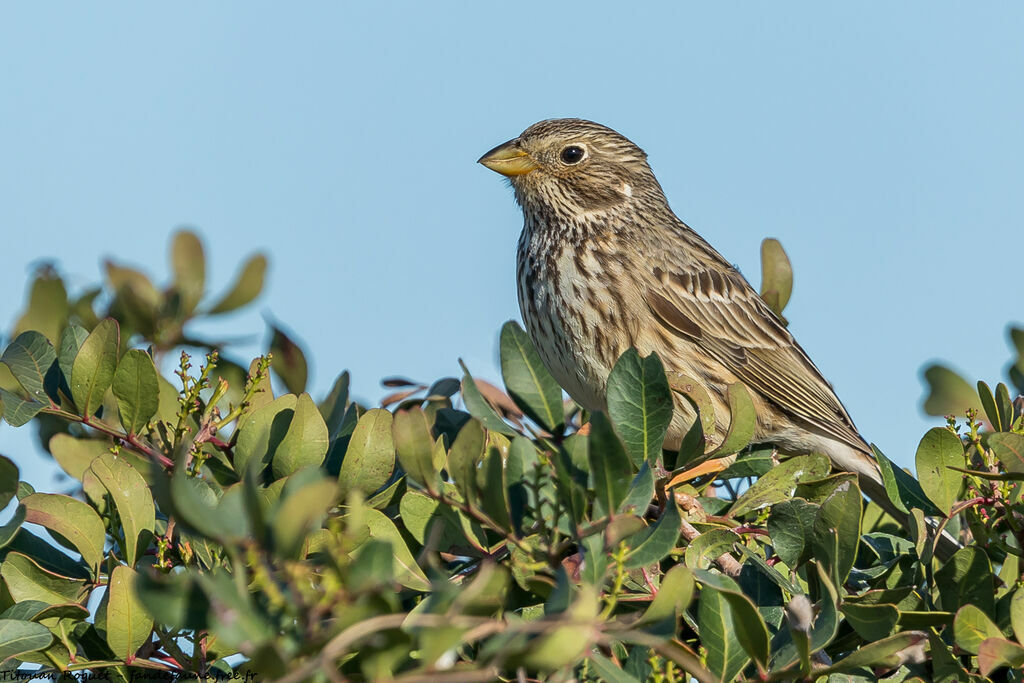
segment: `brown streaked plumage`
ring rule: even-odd
[[[589,410],[604,410],[606,378],[620,354],[634,346],[643,356],[656,351],[668,371],[694,377],[705,385],[715,403],[718,421],[713,440],[724,437],[728,417],[725,390],[730,383],[742,381],[752,393],[758,415],[756,439],[774,443],[789,452],[823,452],[842,470],[858,473],[863,491],[892,511],[871,452],[832,388],[787,329],[744,278],[728,261],[673,213],[641,149],[611,128],[580,119],[555,119],[536,123],[516,138],[486,153],[479,162],[509,178],[526,220],[518,247],[517,272],[519,301],[526,327],[550,372],[577,402]],[[688,401],[678,400],[665,447],[676,448],[695,416]]]

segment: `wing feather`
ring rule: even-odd
[[[784,413],[813,426],[826,434],[863,450],[864,444],[852,420],[827,381],[778,318],[738,272],[722,260],[717,263],[695,264],[683,269],[677,262],[670,268],[654,268],[654,275],[660,286],[652,287],[644,297],[661,325],[674,334],[682,336],[720,363],[749,387]],[[712,256],[722,259],[712,249]]]

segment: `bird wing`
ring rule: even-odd
[[[656,284],[645,292],[645,301],[659,322],[669,331],[687,339],[734,374],[749,388],[787,414],[809,424],[829,436],[862,450],[866,447],[850,417],[827,381],[779,319],[741,275],[705,242],[706,250],[700,258],[684,265],[677,259],[653,268]]]

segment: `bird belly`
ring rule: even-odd
[[[521,312],[528,332],[543,362],[551,374],[574,400],[588,411],[605,410],[605,391],[607,379],[615,360],[628,346],[620,348],[615,333],[604,326],[594,305],[601,297],[583,278],[572,259],[558,258],[556,268],[534,268],[531,262],[521,263],[518,291]]]

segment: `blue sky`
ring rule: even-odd
[[[906,466],[930,421],[922,416],[920,368],[931,359],[944,359],[973,379],[999,380],[1008,358],[1006,323],[1024,319],[1020,303],[1020,250],[1024,211],[1024,5],[912,2],[865,5],[826,3],[652,3],[626,10],[621,3],[213,3],[171,6],[107,2],[102,12],[78,3],[0,5],[0,225],[4,235],[0,324],[11,325],[34,263],[53,259],[78,289],[98,279],[102,258],[144,264],[161,281],[167,276],[167,239],[178,225],[198,228],[212,260],[211,289],[221,290],[246,252],[264,249],[272,260],[267,293],[254,308],[217,329],[264,338],[262,316],[270,315],[295,331],[313,360],[312,390],[320,396],[341,369],[351,368],[357,395],[375,401],[381,376],[401,374],[424,380],[457,373],[459,356],[480,376],[496,378],[496,339],[502,321],[519,317],[514,285],[514,250],[522,218],[501,178],[474,163],[481,154],[541,118],[578,115],[610,125],[643,146],[676,212],[758,284],[760,239],[779,237],[795,265],[795,292],[787,312],[794,333],[835,386],[865,436]],[[17,460],[30,482],[48,486],[49,472],[34,455],[28,433],[2,425],[0,451]]]

